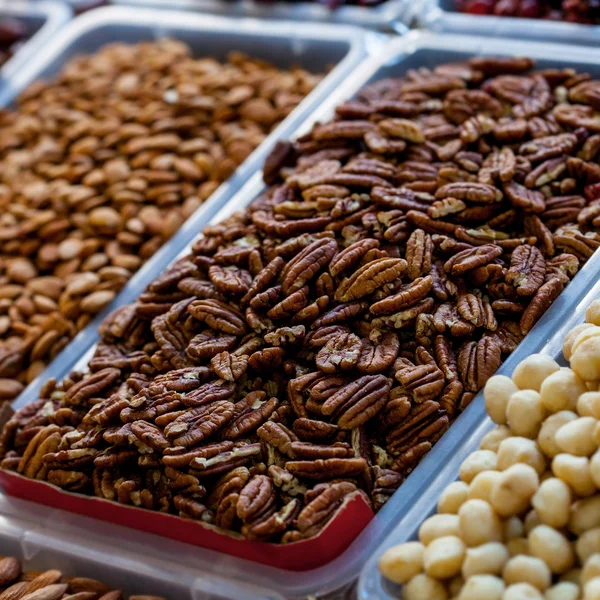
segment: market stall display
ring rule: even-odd
[[[279,144],[265,164],[265,179],[274,186],[245,212],[206,229],[187,255],[156,279],[136,303],[117,310],[101,327],[103,338],[89,364],[90,372],[47,385],[38,401],[15,415],[3,430],[4,467],[67,489],[233,528],[251,539],[292,542],[314,536],[334,515],[345,496],[364,490],[377,510],[413,468],[547,308],[598,244],[593,222],[595,211],[594,138],[584,91],[594,83],[570,70],[534,70],[531,59],[476,58],[459,65],[443,65],[396,80],[384,79],[361,91],[355,101],[337,107],[337,120],[317,125],[294,144]],[[540,117],[551,110],[552,121]]]
[[[68,568],[46,561],[43,568],[73,574],[82,565],[88,575],[130,594],[137,588],[164,598],[342,598],[367,562],[358,592],[362,600],[399,594],[372,566],[403,525],[406,535],[425,517],[431,499],[485,426],[482,388],[491,376],[487,406],[501,425],[487,446],[468,459],[439,509],[458,513],[466,492],[465,536],[435,518],[424,526],[421,542],[387,554],[381,569],[403,585],[408,599],[509,594],[575,594],[557,578],[577,559],[554,533],[570,541],[563,522],[524,515],[527,501],[562,498],[567,485],[582,503],[592,491],[568,473],[574,463],[597,452],[589,414],[574,414],[586,426],[564,436],[568,454],[544,486],[540,456],[527,456],[538,481],[520,465],[506,464],[506,486],[492,457],[505,441],[509,454],[537,436],[554,400],[519,366],[514,384],[504,376],[523,356],[551,346],[596,281],[600,260],[600,191],[597,54],[593,49],[420,32],[390,41],[378,33],[320,24],[274,23],[270,18],[354,20],[364,27],[404,33],[405,17],[421,11],[421,23],[436,29],[505,33],[513,39],[529,26],[533,37],[589,43],[594,26],[459,14],[451,1],[363,6],[233,2],[177,0],[189,13],[140,9],[141,0],[123,0],[139,8],[101,8],[86,12],[0,84],[0,124],[0,400],[7,400],[0,409],[0,481],[9,498],[0,495],[0,554],[15,555],[2,541],[12,536],[27,557],[54,547]],[[523,520],[518,541],[470,552],[490,509],[505,520]],[[100,591],[62,589],[68,580],[51,581],[52,590],[31,590],[13,577],[9,594],[101,598]],[[573,379],[550,358],[533,360],[535,369],[564,388]],[[501,9],[538,17],[537,4],[501,2]],[[223,12],[256,17],[226,20],[194,11]],[[497,569],[480,582],[479,559]],[[535,554],[551,571],[523,559],[520,553]],[[569,3],[572,19],[592,6]],[[596,348],[591,325],[580,341]],[[483,0],[470,0],[468,11],[482,12]],[[513,484],[527,487],[527,494],[505,493]]]
[[[484,394],[488,415],[498,425],[481,440],[480,449],[467,457],[460,467],[460,480],[446,487],[438,501],[438,513],[421,524],[419,531],[419,540],[390,548],[380,559],[380,568],[385,577],[403,586],[403,600],[457,598],[463,600],[527,598],[595,599],[600,588],[598,573],[598,468],[600,464],[598,369],[600,354],[598,345],[600,301],[595,300],[586,310],[586,322],[575,327],[564,337],[563,354],[571,367],[562,367],[548,355],[533,354],[516,367],[511,378],[503,375],[494,376],[486,384]]]

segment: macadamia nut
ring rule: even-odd
[[[553,373],[544,380],[540,389],[540,396],[541,402],[550,413],[555,413],[564,410],[574,410],[579,396],[587,391],[584,380],[574,371],[570,369],[564,368]]]
[[[596,488],[591,475],[590,461],[588,458],[575,456],[565,453],[556,455],[552,462],[552,471],[555,476],[558,477],[571,486],[575,493],[580,496],[588,496],[594,493]]]
[[[393,547],[387,550],[381,557],[379,561],[379,569],[386,578],[396,583],[402,584],[406,583],[415,576],[423,571],[423,555],[425,548],[420,542],[410,542],[405,544]]]
[[[544,595],[544,600],[578,600],[579,596],[579,586],[570,582],[560,582],[548,589]]]
[[[535,438],[539,432],[543,421],[547,413],[546,409],[542,403],[541,398],[539,393],[533,390],[520,390],[511,395],[506,409],[507,421],[511,430],[515,435],[530,438]]]
[[[450,484],[442,493],[438,502],[438,513],[457,514],[462,504],[468,499],[469,487],[467,484],[462,481],[457,481]]]
[[[484,436],[481,442],[480,447],[481,450],[490,450],[497,453],[500,443],[505,439],[506,439],[512,435],[510,428],[504,425],[501,425],[491,431]]]
[[[555,456],[561,452],[561,448],[557,444],[555,439],[556,433],[563,425],[577,419],[577,413],[570,411],[559,411],[545,419],[542,425],[537,439],[539,446],[545,455],[551,458]]]
[[[441,537],[450,536],[457,536],[459,531],[459,516],[452,514],[438,514],[430,517],[423,522],[419,530],[419,540],[426,546],[434,540]]]
[[[468,457],[463,462],[460,468],[459,475],[460,479],[466,483],[470,483],[475,477],[478,474],[485,471],[491,471],[496,470],[497,458],[496,453],[489,450],[480,450],[474,452]]]
[[[541,522],[551,527],[558,528],[564,527],[568,524],[570,516],[570,510],[572,499],[571,489],[564,481],[556,477],[552,477],[542,482],[532,498],[532,505],[538,515]]]
[[[479,499],[487,501],[485,502],[490,502],[491,494],[494,483],[501,477],[501,473],[497,471],[486,471],[480,473],[474,478],[469,487],[468,495],[468,499]]]
[[[573,351],[570,362],[572,368],[582,380],[589,381],[600,381],[600,328],[593,328],[599,330],[594,336],[590,336],[578,343],[587,333],[593,330],[587,329],[581,333],[576,339],[573,347]]]
[[[507,587],[502,597],[502,600],[543,600],[543,596],[537,588],[527,583],[517,583],[519,584],[514,584]]]
[[[496,423],[500,425],[505,424],[507,420],[506,411],[509,400],[512,394],[519,391],[517,384],[507,376],[501,375],[493,375],[487,382],[484,388],[484,399],[487,411],[491,419]]]
[[[506,517],[520,514],[529,506],[530,500],[539,487],[539,478],[537,472],[529,465],[518,463],[503,471],[493,485],[491,492],[490,500],[493,508],[501,517]]]
[[[596,325],[600,325],[600,300],[593,300],[587,308],[585,314],[586,322],[590,324]]]
[[[600,600],[600,577],[596,577],[585,584],[584,589],[584,593],[583,600]]]
[[[433,540],[425,549],[423,556],[423,560],[425,571],[429,576],[439,579],[447,579],[455,576],[460,573],[466,550],[465,544],[458,536],[447,536]]]
[[[546,525],[539,525],[532,530],[528,535],[529,545],[529,550],[532,556],[542,559],[554,574],[560,574],[569,570],[575,564],[575,554],[569,540],[561,533],[555,529]]]
[[[571,517],[568,526],[569,530],[576,535],[580,535],[589,530],[600,526],[600,495],[596,495],[591,497],[580,500],[574,503],[571,508]]]
[[[555,434],[555,441],[562,451],[578,456],[590,456],[597,450],[598,446],[595,440],[595,432],[598,421],[592,417],[580,417],[562,426]]]
[[[448,594],[444,586],[435,579],[423,574],[419,574],[412,578],[409,582],[403,589],[403,600],[448,600]]]
[[[502,579],[489,575],[476,575],[468,579],[459,594],[458,600],[502,600],[505,585]]]
[[[531,389],[536,391],[540,391],[542,383],[547,377],[556,371],[558,371],[560,367],[557,362],[548,355],[540,354],[532,354],[521,362],[515,369],[512,376],[512,379],[519,389]]]
[[[511,437],[501,442],[497,455],[497,470],[504,471],[514,464],[521,463],[527,464],[535,469],[540,476],[546,468],[546,462],[538,446],[535,441],[521,437]]]
[[[584,532],[584,533],[580,535],[576,542],[575,547],[576,552],[579,559],[582,564],[585,564],[588,559],[594,554],[600,554],[600,528],[594,528]]]
[[[482,500],[476,499],[472,499],[464,503],[459,510],[459,535],[468,547],[478,546],[485,543],[497,541],[502,541],[502,525],[500,519],[490,504]]]
[[[578,398],[577,405],[577,412],[580,416],[584,417],[588,416],[593,417],[596,419],[600,419],[600,392],[596,391],[591,391],[583,394]]]
[[[518,583],[527,583],[543,592],[550,586],[552,577],[551,572],[547,564],[541,559],[531,556],[516,556],[509,559],[504,568],[503,573],[503,578],[507,585]]]
[[[505,565],[509,558],[509,553],[504,544],[497,542],[492,542],[475,547],[467,549],[465,558],[462,567],[462,575],[466,579],[478,574],[500,575]]]
[[[585,586],[588,582],[595,578],[600,578],[600,554],[594,554],[589,557],[587,561],[585,562],[580,575],[580,583]]]
[[[563,355],[566,360],[570,360],[572,352],[573,345],[576,339],[580,332],[593,326],[591,323],[581,323],[574,327],[565,337],[563,344]]]

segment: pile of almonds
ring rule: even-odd
[[[53,82],[32,84],[19,100],[17,110],[0,113],[0,400],[12,400],[100,310],[106,307],[133,274],[156,251],[314,87],[321,78],[298,68],[284,72],[265,62],[232,52],[225,63],[211,58],[192,59],[189,47],[172,39],[136,45],[111,44],[95,54],[71,60]]]
[[[0,558],[0,597],[4,600],[124,600],[125,596],[122,591],[113,589],[101,582],[93,579],[80,577],[66,577],[59,570],[37,571],[24,571],[21,563],[16,557],[6,556]],[[163,597],[144,595],[129,596],[129,600],[165,600]]]

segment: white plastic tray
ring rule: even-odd
[[[401,587],[390,582],[381,576],[377,566],[378,561],[383,552],[392,546],[411,540],[416,540],[420,524],[434,513],[441,493],[449,483],[457,479],[460,465],[469,454],[478,449],[482,437],[497,426],[487,416],[481,392],[466,411],[465,418],[460,418],[450,430],[452,435],[461,437],[462,443],[456,452],[448,451],[446,435],[427,458],[430,468],[433,461],[439,461],[435,479],[419,500],[398,522],[384,542],[371,557],[362,572],[356,594],[357,600],[393,600],[400,597]],[[520,345],[497,373],[510,376],[518,363],[530,354],[538,352],[550,355],[562,365],[566,365],[562,353],[562,342],[569,330],[585,320],[585,310],[592,301],[600,297],[600,281],[597,276],[600,269],[600,254],[596,253],[576,277],[571,285],[574,292],[579,294],[578,298],[566,306],[564,301],[557,300],[528,336],[534,335],[534,340],[530,343]],[[419,468],[426,466],[424,460]]]

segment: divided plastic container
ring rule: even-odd
[[[471,450],[485,426],[483,402],[478,398],[468,408],[395,494],[343,554],[333,561],[317,569],[296,573],[252,563],[221,554],[162,539],[158,545],[146,541],[158,537],[116,527],[56,510],[43,522],[48,530],[65,532],[70,536],[85,521],[89,539],[112,548],[113,561],[122,552],[139,553],[140,561],[160,559],[161,568],[169,569],[184,565],[203,582],[207,576],[221,577],[229,583],[224,596],[200,595],[196,598],[253,598],[255,593],[264,594],[258,597],[278,599],[298,599],[307,597],[340,598],[351,586],[367,562],[370,567],[361,584],[373,569],[374,560],[381,552],[391,531],[409,537],[421,515],[431,509],[431,499],[437,496],[441,483],[452,480],[462,459]],[[406,36],[393,40],[376,54],[367,58],[294,132],[293,137],[306,133],[316,121],[329,119],[338,104],[352,97],[363,86],[378,79],[403,75],[408,69],[426,67],[479,55],[526,55],[536,58],[540,67],[567,66],[595,72],[600,61],[600,50],[550,44],[468,36],[440,35],[423,32],[412,32]],[[504,365],[502,370],[507,373],[525,356],[533,352],[556,347],[567,325],[566,315],[573,321],[583,309],[577,307],[581,299],[595,284],[600,267],[600,254],[596,254],[581,271]],[[196,221],[198,229],[210,222],[217,222],[249,204],[265,188],[258,171],[218,212],[204,215]],[[91,347],[81,359],[62,364],[61,370],[84,369],[93,351]],[[130,286],[130,299],[142,291],[142,286]],[[35,396],[24,394],[18,404],[33,400]],[[360,599],[377,598],[377,595],[365,595]],[[4,505],[0,505],[0,514],[5,512]],[[157,276],[161,270],[155,270],[151,276]]]
[[[366,53],[368,35],[371,45],[380,43],[380,34],[367,33],[350,26],[281,22],[262,22],[251,19],[233,19],[219,16],[115,6],[93,10],[71,21],[56,37],[52,39],[13,75],[4,89],[0,89],[0,106],[6,106],[34,80],[53,76],[74,56],[95,51],[105,44],[117,41],[133,43],[165,37],[172,37],[188,43],[196,56],[213,56],[223,59],[232,49],[268,60],[283,68],[299,65],[312,72],[324,72],[329,66],[336,65],[326,77],[241,165],[186,222],[179,230],[132,278],[110,306],[75,337],[65,349],[25,391],[17,402],[21,404],[37,395],[42,384],[50,377],[60,378],[66,373],[65,366],[71,364],[94,342],[98,324],[110,310],[135,298],[139,293],[201,229],[206,223],[262,164],[265,158],[278,139],[288,137],[295,127],[349,75]]]
[[[543,40],[571,44],[597,46],[600,41],[600,26],[536,19],[487,15],[472,15],[457,11],[457,0],[424,0],[417,21],[420,27],[439,32],[472,34],[499,37],[507,37],[523,40]]]
[[[402,34],[416,19],[424,0],[386,0],[375,6],[344,5],[334,8],[330,8],[328,0],[301,1],[269,0],[111,0],[113,4],[121,4],[139,6],[150,6],[160,8],[172,8],[233,16],[241,16],[262,19],[280,19],[305,21],[345,23],[389,32],[393,29]],[[337,0],[331,0],[334,5]]]
[[[23,22],[26,26],[30,37],[23,42],[17,51],[0,69],[0,91],[9,83],[9,78],[18,72],[57,32],[72,16],[71,10],[61,2],[47,0],[32,3],[22,0],[0,0],[0,19],[10,18]]]

